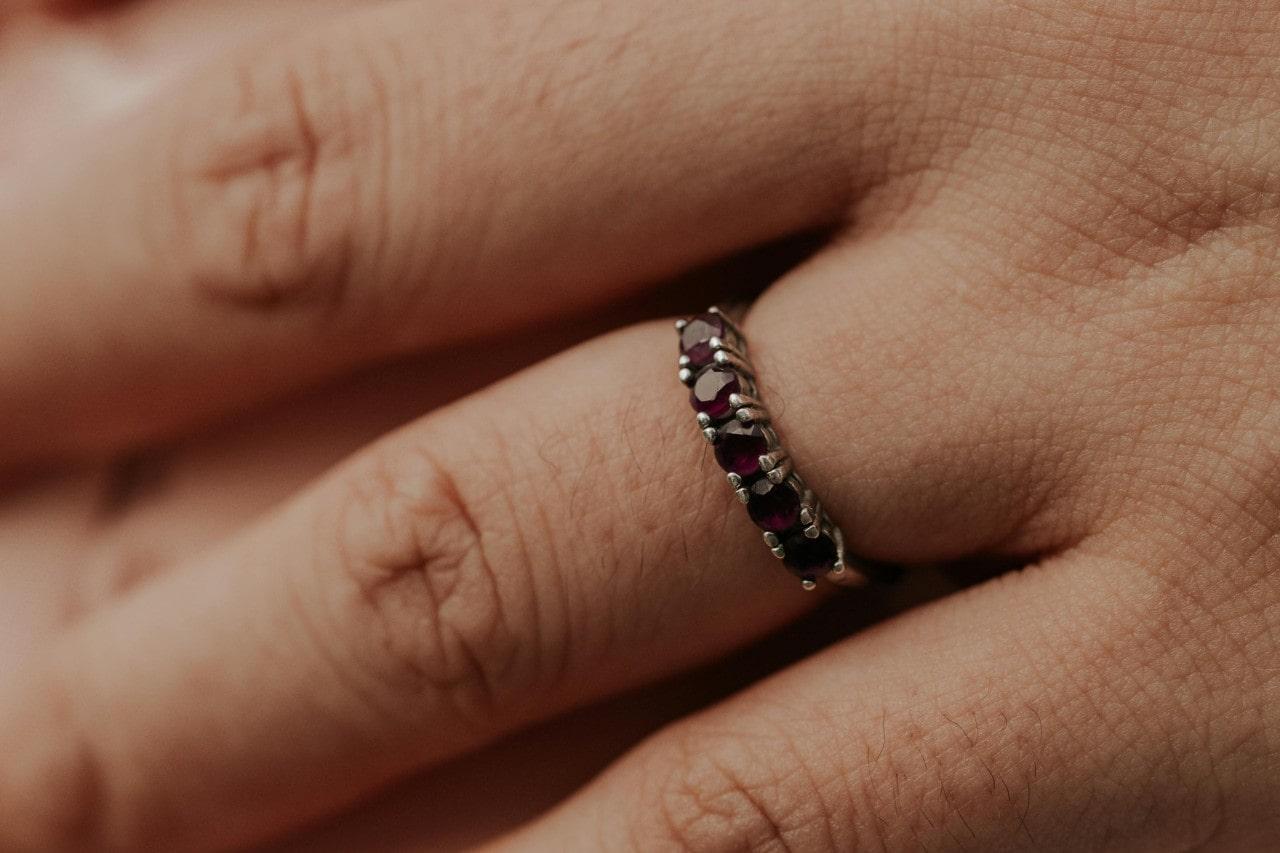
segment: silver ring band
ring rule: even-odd
[[[845,552],[843,532],[829,517],[821,503],[797,473],[772,424],[768,408],[760,398],[745,336],[737,325],[721,310],[713,306],[706,313],[676,322],[680,350],[678,379],[690,390],[690,399],[704,437],[715,450],[716,459],[773,554],[800,578],[805,589],[814,589],[820,575],[842,585],[862,585],[870,575],[861,562],[852,566]]]

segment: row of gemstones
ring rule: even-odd
[[[751,520],[765,533],[765,539],[778,557],[811,589],[817,576],[838,567],[840,550],[830,528],[816,507],[805,507],[805,489],[798,476],[778,466],[776,433],[756,415],[755,405],[743,402],[755,398],[755,388],[746,364],[733,357],[734,352],[745,354],[745,343],[722,314],[715,310],[679,323],[681,377],[690,388],[690,401],[714,449],[714,456],[745,503]]]

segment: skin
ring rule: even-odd
[[[786,446],[862,555],[912,564],[997,559],[1023,568],[891,618],[703,707],[633,723],[598,712],[601,751],[624,753],[589,784],[508,834],[425,832],[408,841],[439,847],[487,838],[496,850],[1263,849],[1280,841],[1277,514],[1276,155],[1280,8],[1264,3],[945,2],[459,3],[414,1],[305,14],[306,24],[204,40],[208,62],[79,131],[75,158],[37,145],[56,117],[33,115],[5,144],[24,153],[5,174],[0,303],[0,452],[12,468],[60,464],[74,473],[10,489],[16,566],[55,563],[75,590],[95,553],[129,588],[80,603],[66,624],[33,608],[0,697],[0,844],[7,847],[220,846],[258,843],[312,826],[408,776],[473,766],[522,781],[559,760],[491,746],[523,729],[716,660],[817,607],[767,556],[698,440],[672,371],[672,335],[649,284],[762,242],[820,229],[827,241],[768,288],[743,320]],[[201,5],[156,2],[99,14],[12,7],[8,43],[29,50],[116,20],[140,27]],[[298,389],[411,353],[428,353],[406,395],[382,372],[292,403]],[[517,372],[544,352],[492,350],[482,339],[532,327],[547,351],[584,336],[562,318],[594,314],[603,333]],[[171,446],[170,487],[133,501],[147,467],[105,461]],[[32,602],[53,600],[51,577],[31,570],[7,578]],[[296,432],[308,411],[353,415],[348,429]],[[90,515],[104,464],[122,513]],[[217,418],[234,418],[242,433],[177,440]],[[247,446],[269,461],[238,477],[230,467]],[[39,111],[21,88],[7,102]]]

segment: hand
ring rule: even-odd
[[[859,554],[908,563],[990,555],[1026,559],[1032,566],[854,637],[717,707],[665,729],[563,806],[503,843],[526,848],[957,847],[1262,847],[1277,839],[1277,648],[1275,355],[1273,134],[1280,10],[1191,4],[1118,11],[1082,2],[981,6],[852,3],[402,4],[379,8],[209,70],[104,149],[84,196],[121,213],[71,257],[39,253],[47,224],[86,221],[44,200],[3,254],[18,283],[2,316],[42,324],[48,350],[3,335],[0,387],[27,403],[8,441],[50,452],[86,441],[74,424],[116,419],[100,443],[155,432],[355,362],[579,308],[701,259],[806,227],[837,226],[836,240],[765,293],[746,321],[765,393],[798,466],[824,497]],[[707,459],[670,373],[671,329],[644,323],[577,348],[386,438],[247,531],[68,632],[9,694],[13,712],[1,722],[0,828],[17,844],[58,841],[67,826],[91,843],[233,843],[262,839],[532,721],[712,658],[813,606],[769,559]],[[117,378],[36,356],[106,340],[129,340]],[[50,317],[30,292],[79,293],[90,279],[98,296]],[[110,394],[142,375],[169,419]],[[235,375],[192,407],[188,389]],[[515,278],[539,301],[500,287]]]

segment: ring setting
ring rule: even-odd
[[[705,313],[675,322],[680,348],[678,379],[689,389],[690,401],[705,440],[713,447],[715,459],[772,552],[801,582],[805,589],[814,589],[821,575],[843,585],[863,584],[865,576],[850,565],[845,553],[843,533],[824,511],[821,503],[801,477],[780,442],[767,406],[761,400],[745,336],[736,324],[721,310],[714,306]]]

